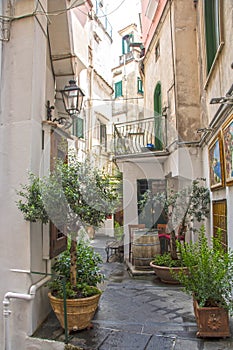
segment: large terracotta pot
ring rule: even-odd
[[[150,262],[150,265],[153,269],[155,273],[160,279],[163,282],[169,284],[180,284],[180,282],[173,277],[173,273],[177,273],[181,271],[186,272],[184,273],[188,272],[188,269],[185,267],[171,267],[161,266],[153,264],[153,262]]]
[[[198,303],[194,298],[193,300],[194,312],[198,328],[197,337],[230,337],[229,318],[229,314],[227,310],[221,307],[199,307]]]
[[[96,295],[89,297],[77,299],[66,299],[67,315],[67,320],[68,330],[71,331],[71,330],[75,331],[87,328],[95,314],[101,294],[96,294]],[[65,328],[64,323],[64,303],[63,299],[56,298],[49,293],[48,295],[52,308],[56,315],[63,329]]]

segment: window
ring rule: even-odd
[[[122,96],[123,96],[122,91],[122,81],[118,81],[120,82],[115,83],[115,98]]]
[[[206,47],[207,70],[208,74],[209,73],[219,46],[220,42],[220,30],[219,9],[219,0],[205,0],[204,8],[205,12],[205,25]]]
[[[145,224],[146,227],[151,228],[156,228],[158,224],[166,224],[166,215],[163,210],[163,208],[159,205],[154,205],[153,201],[148,200],[144,207],[140,209],[139,202],[138,205],[139,224]],[[144,194],[148,189],[153,194],[161,193],[166,191],[166,180],[160,179],[138,179],[137,182],[137,198],[138,202],[142,199]]]
[[[138,93],[143,94],[144,90],[143,92],[143,85],[142,81],[138,76],[137,81],[137,89]]]
[[[161,84],[159,83],[157,83],[154,93],[154,102],[155,122],[155,149],[157,150],[161,150],[163,149],[163,145],[162,140],[163,140],[162,129],[162,116],[161,118],[162,110],[161,90]]]
[[[155,61],[157,61],[160,56],[160,45],[159,40],[157,44],[156,43],[155,52]]]
[[[122,39],[122,54],[124,54],[128,53],[132,50],[130,46],[130,44],[134,42],[133,34],[129,34],[125,35]]]
[[[73,127],[73,135],[79,138],[84,138],[84,120],[82,118],[78,117],[79,118],[75,119]]]
[[[100,143],[103,147],[106,152],[107,149],[107,138],[106,125],[101,123],[100,124]]]

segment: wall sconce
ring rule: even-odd
[[[233,96],[229,95],[224,96],[226,97],[221,97],[213,98],[211,99],[210,104],[231,104],[229,105],[233,104]]]
[[[210,128],[201,128],[197,129],[197,133],[210,133],[214,131],[216,129],[214,128],[208,127]]]
[[[77,116],[81,111],[83,101],[83,97],[85,96],[82,90],[76,85],[76,81],[74,80],[69,80],[69,85],[64,87],[64,89],[60,91],[62,95],[64,106],[66,111],[69,115],[71,119],[71,121],[67,120],[67,118],[65,117],[56,118],[52,119],[52,111],[54,108],[54,106],[51,106],[49,101],[47,101],[47,120],[50,121],[57,122],[60,124],[64,125],[67,130],[72,124]]]

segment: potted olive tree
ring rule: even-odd
[[[77,277],[80,271],[77,264],[77,253],[84,255],[87,250],[87,246],[81,246],[82,252],[77,244],[77,238],[80,228],[88,225],[99,227],[104,221],[107,215],[112,213],[117,204],[117,194],[111,184],[110,177],[95,167],[88,161],[81,163],[77,161],[76,157],[73,155],[69,157],[68,163],[57,161],[55,169],[48,177],[40,178],[32,174],[29,175],[29,184],[23,185],[18,194],[20,198],[17,203],[18,208],[22,211],[25,220],[33,222],[40,221],[45,224],[51,220],[59,230],[68,235],[70,239],[69,254],[65,252],[65,267],[63,266],[64,256],[55,265],[55,272],[57,276],[50,285],[50,301],[55,312],[63,312],[64,305],[61,284],[65,280],[65,292],[68,298],[72,299],[70,309],[68,309],[69,303],[67,299],[68,330],[86,328],[90,320],[82,325],[77,324],[78,316],[73,317],[74,323],[69,318],[69,314],[73,315],[75,312],[74,300],[85,299],[84,305],[89,302],[88,297],[92,303],[91,310],[92,317],[97,307],[100,294],[96,289],[96,284],[101,276],[97,274],[95,279],[90,277],[93,273],[93,269],[87,269],[84,275]],[[93,266],[97,261],[93,258],[93,254],[89,254],[89,259]],[[63,319],[62,315],[59,319]]]
[[[177,248],[177,241],[185,241],[185,237],[188,225],[193,225],[193,221],[202,222],[209,214],[209,189],[203,184],[205,180],[201,178],[192,181],[191,185],[179,191],[169,190],[168,194],[160,193],[152,197],[152,200],[162,208],[167,220],[167,231],[170,242],[170,251],[166,252],[162,255],[156,255],[154,259],[150,264],[159,278],[166,283],[179,283],[171,273],[171,270],[179,271],[180,269],[187,270],[183,263],[179,258],[179,252]]]
[[[198,328],[197,337],[227,337],[230,335],[229,324],[229,314],[233,316],[233,302],[232,298],[233,276],[233,254],[232,250],[226,250],[221,243],[221,231],[218,232],[216,237],[213,237],[211,244],[208,244],[208,239],[206,235],[204,225],[200,230],[198,241],[195,243],[186,243],[183,245],[179,245],[182,263],[188,268],[188,274],[184,274],[181,270],[176,277],[184,287],[184,291],[194,297],[193,298],[194,312]]]

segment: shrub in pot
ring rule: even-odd
[[[170,236],[170,251],[162,255],[165,256],[156,256],[150,264],[150,265],[154,270],[157,276],[161,278],[164,283],[179,283],[174,274],[178,272],[180,267],[187,274],[187,268],[185,268],[185,264],[180,259],[180,252],[177,248],[177,242],[180,242],[181,238],[185,241],[187,226],[195,221],[202,222],[209,214],[209,190],[204,184],[205,179],[201,178],[192,181],[191,185],[179,191],[168,190],[168,194],[163,193],[159,193],[151,197],[155,208],[157,206],[162,207],[167,223],[167,229]],[[175,227],[178,227],[177,237],[175,234]]]
[[[153,269],[155,273],[160,279],[162,282],[172,284],[177,284],[181,283],[176,278],[177,273],[181,271],[181,269],[185,273],[187,273],[187,268],[183,263],[183,262],[180,258],[178,259],[172,259],[172,257],[170,253],[165,253],[162,255],[156,255],[153,261],[150,262],[150,265]]]
[[[93,247],[89,246],[89,242],[79,239],[77,243],[77,258],[76,262],[77,278],[77,282],[75,287],[72,287],[70,283],[70,270],[71,260],[69,251],[70,247],[70,240],[68,244],[68,249],[55,258],[55,262],[52,268],[52,272],[54,276],[47,284],[50,291],[49,296],[52,307],[63,328],[64,328],[64,305],[63,301],[65,288],[66,297],[68,300],[67,306],[68,324],[68,330],[75,330],[87,328],[97,308],[101,292],[101,290],[96,286],[103,281],[104,277],[100,269],[100,263],[102,263],[102,259],[100,255],[94,251]],[[74,306],[75,305],[76,310],[74,313]]]
[[[203,225],[199,234],[198,242],[194,243],[186,243],[183,245],[179,244],[179,247],[183,264],[188,267],[188,273],[184,274],[181,270],[176,277],[182,284],[185,292],[193,296],[194,304],[194,311],[198,327],[197,336],[204,337],[226,337],[230,335],[229,326],[229,314],[233,315],[232,286],[233,288],[233,252],[230,250],[225,250],[221,242],[221,232],[219,231],[216,237],[213,237],[210,246]]]
[[[83,274],[83,278],[81,285],[78,275],[80,271],[77,267],[77,236],[81,227],[86,226],[90,226],[99,227],[104,221],[107,215],[111,214],[117,205],[117,194],[111,183],[109,176],[93,166],[89,161],[80,163],[74,155],[70,155],[67,163],[58,160],[55,169],[55,170],[46,177],[40,178],[33,174],[29,174],[29,184],[23,185],[18,192],[20,198],[17,203],[18,208],[22,211],[25,220],[33,222],[40,221],[43,223],[48,223],[50,219],[60,231],[66,234],[70,237],[69,255],[69,260],[62,270],[55,263],[55,268],[58,268],[59,273],[64,273],[65,277],[69,276],[69,281],[66,285],[66,291],[69,295],[77,296],[78,289],[83,296],[90,293],[95,289],[89,288],[90,273]],[[87,246],[83,246],[83,252],[88,249]],[[69,329],[73,329],[70,325]]]
[[[207,218],[209,214],[209,203],[210,201],[209,190],[205,185],[205,178],[197,178],[191,182],[191,184],[178,191],[168,188],[166,194],[165,192],[153,194],[148,190],[144,194],[138,204],[141,211],[147,206],[153,207],[153,211],[159,213],[161,212],[167,225],[167,233],[170,234],[170,252],[173,260],[177,260],[176,246],[175,239],[175,234],[177,234],[178,241],[181,237],[185,238],[185,234],[187,230],[187,226],[195,221],[201,222]]]

